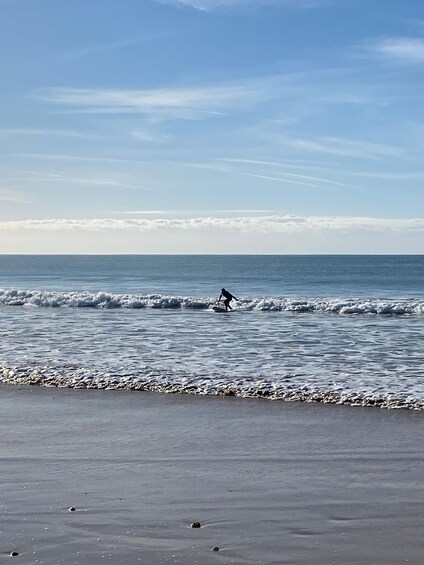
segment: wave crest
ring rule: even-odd
[[[210,309],[215,303],[215,299],[208,297],[198,297],[163,295],[159,294],[134,295],[130,294],[117,294],[106,292],[67,292],[32,290],[0,289],[0,306],[4,306],[50,308],[54,307],[112,309],[140,309],[144,308],[163,309],[190,309],[203,310]],[[316,312],[342,314],[420,315],[424,315],[424,299],[332,298],[293,298],[265,297],[251,298],[242,298],[236,305],[235,309],[243,311],[286,312],[312,313]]]

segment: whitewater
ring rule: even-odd
[[[89,308],[117,308],[138,309],[145,308],[168,309],[210,309],[218,300],[212,297],[166,296],[155,294],[141,295],[81,292],[62,292],[31,290],[0,289],[0,305],[7,306]],[[390,315],[424,314],[424,299],[382,299],[368,298],[352,299],[330,298],[326,299],[316,298],[296,298],[262,297],[248,298],[238,300],[236,310],[245,311],[253,310],[257,311],[316,312],[327,312],[343,314],[385,314]]]

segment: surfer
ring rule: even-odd
[[[234,299],[238,301],[238,298],[237,298],[228,291],[223,288],[222,287],[221,292],[221,293],[219,297],[218,302],[220,302],[222,297],[224,297],[224,303],[226,310],[230,309],[231,311],[232,309],[230,305],[231,300]]]

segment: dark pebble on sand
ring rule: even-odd
[[[19,553],[15,551],[12,551],[10,554],[10,556],[19,556]]]
[[[200,522],[195,522],[191,523],[191,528],[200,528],[201,526]]]
[[[212,550],[217,552],[218,550],[219,552],[219,547],[218,546],[214,546],[212,549]]]
[[[76,508],[74,507],[70,507],[69,510],[71,512],[75,512],[76,510]]]

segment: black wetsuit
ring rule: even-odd
[[[222,289],[219,299],[220,301],[222,296],[223,297],[225,298],[224,303],[226,309],[232,309],[230,305],[231,300],[233,299],[238,300],[236,297],[229,292],[224,289]]]

